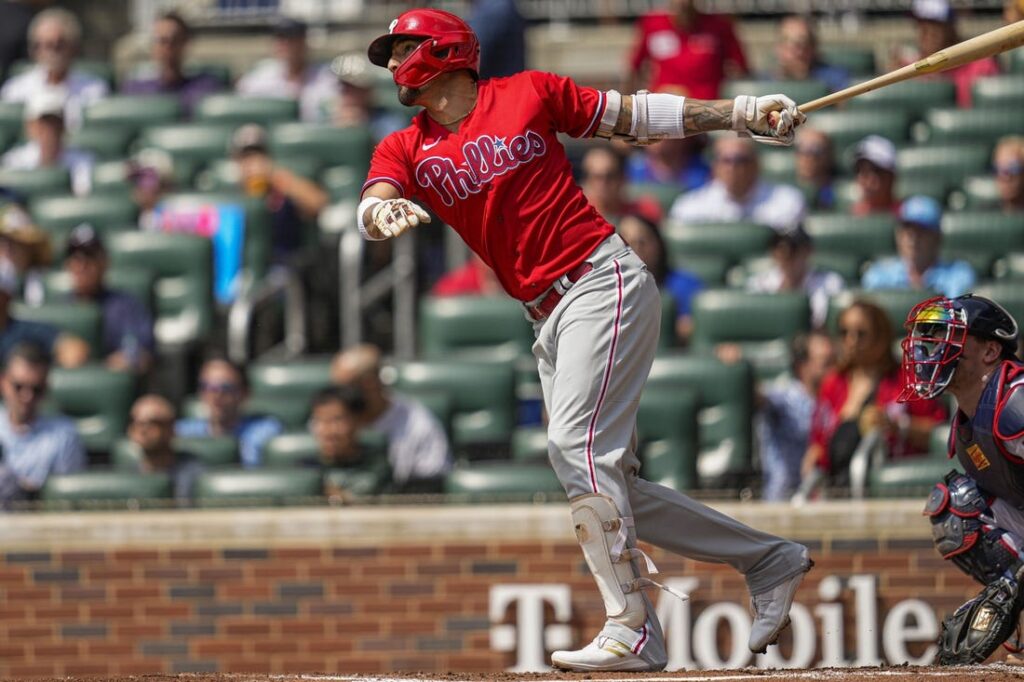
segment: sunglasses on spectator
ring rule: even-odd
[[[40,397],[46,390],[46,384],[44,383],[36,384],[11,381],[11,388],[17,393],[28,392],[34,397]]]
[[[169,418],[133,418],[131,424],[144,427],[152,426],[157,427],[165,427],[169,426],[173,423],[173,419]]]
[[[838,331],[841,337],[852,337],[859,340],[868,337],[870,332],[866,329],[862,327],[840,327]]]
[[[751,163],[754,161],[754,156],[746,154],[738,154],[736,155],[722,155],[717,157],[717,161],[727,164],[733,165],[737,165]]]
[[[68,42],[64,38],[51,41],[33,41],[32,46],[33,50],[40,50],[63,51],[68,47]]]
[[[236,383],[225,382],[221,383],[204,382],[200,382],[199,387],[200,391],[207,392],[225,394],[235,394],[240,392],[240,385]]]
[[[996,174],[1000,176],[1016,176],[1024,173],[1024,164],[1017,162],[1012,162],[1010,163],[996,166]]]

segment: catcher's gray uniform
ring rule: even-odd
[[[598,492],[612,498],[623,516],[635,519],[635,536],[631,532],[629,546],[634,546],[637,538],[692,559],[731,565],[745,575],[751,594],[763,592],[806,570],[802,545],[750,528],[670,488],[648,482],[638,476],[640,463],[636,455],[636,417],[640,396],[652,364],[659,334],[660,301],[656,283],[638,256],[616,235],[611,235],[588,259],[594,269],[572,286],[547,319],[534,323],[536,341],[532,350],[537,359],[544,398],[549,415],[549,458],[570,499]],[[632,647],[635,654],[656,659],[664,653],[664,645],[652,611],[648,608],[648,626],[638,632],[609,619],[604,632]]]

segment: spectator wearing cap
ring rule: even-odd
[[[834,184],[835,178],[835,166],[832,140],[827,134],[819,130],[802,127],[797,131],[795,150],[796,185],[803,194],[809,211],[826,211],[834,209],[836,200]]]
[[[174,170],[172,157],[163,150],[155,148],[147,148],[139,151],[126,164],[125,174],[132,187],[132,197],[138,209],[138,219],[139,227],[144,230],[159,230],[156,208],[165,194],[174,188]]]
[[[39,346],[53,357],[58,365],[65,367],[77,367],[89,360],[90,350],[88,343],[73,334],[62,332],[51,324],[18,319],[12,314],[11,304],[18,299],[19,285],[17,274],[11,266],[4,263],[0,265],[0,359],[19,344],[29,342]]]
[[[328,195],[319,185],[283,167],[274,164],[268,149],[265,128],[255,124],[249,124],[238,128],[232,139],[232,156],[238,167],[241,187],[246,195],[264,200],[272,220],[272,243],[275,261],[282,263],[302,246],[303,221],[313,221],[328,204]]]
[[[807,295],[810,303],[812,327],[817,328],[824,327],[830,298],[845,289],[844,279],[836,273],[815,268],[810,260],[813,254],[813,240],[800,224],[791,229],[775,231],[770,249],[772,266],[766,270],[752,274],[746,284],[747,291],[758,293],[800,292]]]
[[[480,59],[480,78],[507,77],[525,70],[526,49],[525,44],[526,21],[520,12],[514,0],[473,0],[469,23],[479,40],[481,52]]]
[[[100,235],[87,223],[75,228],[68,238],[63,266],[71,278],[74,300],[94,303],[100,308],[102,324],[101,348],[97,350],[111,369],[143,373],[151,366],[156,351],[153,330],[153,320],[145,305],[130,293],[109,289],[104,282],[108,266],[108,256]]]
[[[47,89],[58,89],[64,92],[65,123],[69,129],[76,129],[81,126],[83,110],[91,103],[107,96],[109,89],[106,83],[100,79],[73,68],[73,62],[80,48],[81,27],[75,16],[63,8],[49,8],[37,14],[30,24],[28,34],[34,66],[26,71],[9,79],[0,90],[0,100],[12,102],[27,102],[39,91]]]
[[[44,348],[29,342],[22,342],[10,347],[4,357],[0,389],[4,404],[0,409],[0,446],[4,455],[0,461],[0,507],[35,496],[50,476],[81,472],[86,466],[86,453],[73,421],[65,416],[51,413],[41,414],[41,406],[47,391],[51,358]]]
[[[653,183],[678,187],[680,193],[700,188],[707,184],[711,177],[711,170],[702,153],[705,136],[692,136],[687,138],[663,140],[657,144],[643,147],[641,152],[632,154],[628,159],[626,174],[629,181],[633,183]]]
[[[779,229],[801,222],[806,209],[804,198],[800,191],[792,186],[771,184],[760,179],[757,155],[752,140],[731,136],[717,137],[714,144],[713,180],[702,188],[685,194],[676,199],[671,209],[671,217],[683,223],[693,224],[750,221]]]
[[[337,92],[330,115],[331,122],[336,126],[342,128],[369,128],[375,140],[381,140],[389,134],[408,125],[408,119],[374,104],[374,78],[369,61],[364,53],[350,53],[337,56],[330,64],[330,68],[337,78]]]
[[[10,204],[0,209],[0,267],[8,267],[13,269],[21,285],[22,299],[29,305],[40,305],[45,297],[45,288],[43,282],[43,273],[53,260],[50,239],[48,233],[35,225],[27,211],[18,204]]]
[[[775,45],[775,69],[764,76],[769,80],[816,80],[825,84],[832,93],[846,87],[851,77],[847,69],[825,63],[819,54],[817,37],[810,16],[793,14],[782,18],[778,26],[778,35]]]
[[[151,51],[152,63],[150,72],[128,81],[121,88],[122,93],[130,95],[144,95],[169,94],[177,96],[184,116],[190,118],[200,99],[223,89],[219,80],[208,74],[200,73],[189,75],[184,72],[185,55],[191,35],[190,28],[178,12],[169,11],[158,16],[153,25]]]
[[[301,120],[308,122],[318,122],[326,119],[325,113],[336,92],[336,80],[330,70],[309,63],[306,39],[306,23],[283,16],[273,27],[273,57],[261,61],[249,72],[241,77],[236,85],[237,93],[244,95],[298,100]]]
[[[580,185],[589,203],[607,220],[615,224],[623,216],[630,213],[641,213],[657,224],[662,219],[661,208],[657,201],[650,197],[641,197],[635,200],[629,198],[626,193],[625,158],[616,148],[610,145],[590,145],[585,153],[580,163],[581,169]]]
[[[66,146],[64,118],[65,114],[65,92],[58,88],[45,88],[33,92],[25,104],[23,112],[25,135],[29,141],[5,153],[1,162],[3,167],[13,170],[28,170],[50,167],[63,167],[69,171],[73,191],[80,196],[90,191],[93,157],[89,153]]]
[[[1007,213],[1017,213],[1024,212],[1024,136],[1006,136],[999,140],[993,154],[993,164],[995,171],[996,184],[998,191],[1002,210]]]
[[[139,450],[138,473],[165,473],[170,477],[175,499],[179,506],[191,505],[196,481],[205,469],[201,462],[191,453],[176,449],[173,443],[176,414],[173,405],[164,397],[154,394],[147,394],[138,398],[132,405],[127,433],[128,439]]]
[[[731,20],[725,16],[701,13],[694,0],[670,0],[666,11],[654,11],[639,19],[636,40],[629,56],[628,74],[622,92],[636,92],[643,84],[642,72],[649,67],[648,89],[655,92],[666,92],[704,99],[718,99],[720,87],[728,72],[733,77],[743,76],[749,71],[741,43],[737,38]]]
[[[942,210],[937,201],[927,196],[913,196],[906,200],[901,207],[895,236],[898,256],[879,260],[873,263],[863,275],[862,286],[866,289],[911,289],[937,292],[950,298],[959,296],[969,291],[975,283],[975,273],[969,264],[962,260],[947,261],[940,258],[942,238],[941,228]]]
[[[855,182],[859,197],[851,208],[852,214],[858,216],[882,213],[898,214],[900,204],[895,194],[896,172],[896,150],[894,144],[886,138],[876,135],[870,135],[857,144],[854,155]]]
[[[199,396],[206,414],[205,416],[179,419],[174,427],[176,435],[186,437],[230,436],[237,439],[241,464],[247,468],[257,467],[262,463],[263,448],[269,440],[283,431],[281,423],[275,418],[261,415],[245,414],[243,410],[249,391],[246,374],[241,367],[223,357],[213,357],[204,362],[199,373]]]

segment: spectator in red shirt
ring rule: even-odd
[[[927,451],[932,428],[946,418],[945,406],[937,400],[897,403],[903,384],[900,365],[892,353],[893,329],[885,311],[871,302],[858,300],[841,312],[838,322],[840,338],[840,357],[837,366],[822,380],[811,425],[810,445],[804,459],[802,474],[806,479],[816,468],[827,472],[834,483],[845,484],[852,445],[877,428],[888,445],[890,457],[899,457]]]
[[[857,144],[854,155],[855,177],[859,197],[851,209],[852,214],[858,216],[881,213],[898,214],[900,203],[895,194],[896,172],[896,149],[892,142],[886,138],[876,135],[870,135]]]
[[[475,254],[471,253],[465,264],[448,272],[438,279],[431,291],[431,295],[444,297],[463,296],[502,296],[504,292],[492,269],[488,266]]]
[[[637,41],[630,54],[629,71],[623,92],[635,92],[641,82],[641,71],[648,62],[651,68],[648,89],[655,92],[665,92],[703,99],[715,99],[719,97],[719,89],[729,67],[732,76],[746,75],[749,70],[742,47],[735,34],[731,21],[725,17],[700,13],[692,0],[670,0],[667,11],[653,12],[639,19]]]

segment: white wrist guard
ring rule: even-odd
[[[364,223],[363,217],[368,208],[384,202],[381,198],[371,196],[363,199],[359,204],[357,208],[357,221],[358,229],[365,239],[373,241],[382,241],[386,237],[379,237],[371,236]]]
[[[747,132],[749,125],[756,119],[756,110],[757,98],[753,96],[742,95],[735,98],[732,114],[732,123],[731,130],[739,132]]]
[[[595,137],[623,139],[641,145],[649,144],[662,139],[676,139],[685,137],[684,122],[685,98],[680,96],[650,92],[642,90],[631,96],[633,103],[629,134],[614,133],[621,109],[622,95],[613,90],[606,93],[607,103]]]

